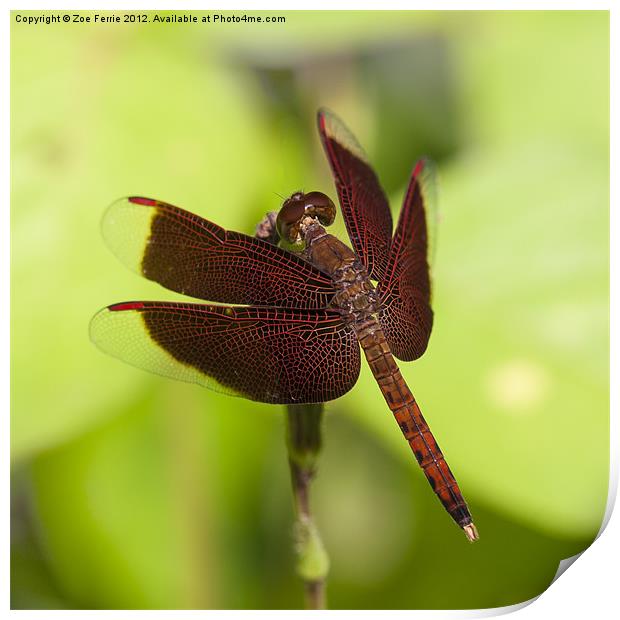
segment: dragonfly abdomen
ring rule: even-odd
[[[318,268],[331,276],[337,292],[331,303],[342,312],[344,322],[353,328],[381,390],[416,458],[435,493],[449,514],[465,532],[469,540],[476,540],[478,535],[468,508],[456,481],[450,469],[394,359],[384,333],[376,316],[379,309],[379,299],[365,269],[350,249],[336,238],[326,233],[321,225],[309,218],[309,224],[302,223],[301,228],[307,244],[306,257]]]
[[[469,510],[455,479],[411,391],[407,385],[393,357],[381,327],[375,318],[353,325],[368,362],[386,401],[432,488],[447,511],[458,525],[463,528],[470,541],[478,538]]]

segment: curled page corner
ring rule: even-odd
[[[564,559],[560,560],[558,567],[550,585],[554,583],[583,553],[583,551]]]

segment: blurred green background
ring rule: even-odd
[[[422,153],[438,161],[440,222],[434,268],[435,329],[425,357],[402,368],[460,482],[481,533],[481,542],[471,546],[436,501],[366,367],[354,390],[326,407],[325,448],[312,502],[333,564],[327,593],[332,608],[466,608],[508,605],[536,596],[548,586],[561,559],[587,548],[602,522],[608,484],[609,25],[607,12],[288,12],[285,24],[144,24],[28,26],[11,21],[12,208],[12,605],[16,608],[294,608],[302,605],[302,587],[293,573],[292,505],[285,451],[283,411],[144,373],[101,354],[87,339],[88,319],[102,306],[124,300],[181,298],[127,271],[104,246],[98,227],[105,206],[122,195],[141,194],[173,202],[229,228],[250,233],[265,211],[278,209],[280,197],[300,188],[335,192],[314,126],[317,106],[326,104],[345,120],[369,153],[397,213],[411,166]]]

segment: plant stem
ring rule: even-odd
[[[321,449],[321,425],[323,413],[323,402],[316,404],[287,405],[287,445],[296,516],[295,533],[295,548],[297,555],[297,572],[304,583],[306,609],[326,609],[326,580],[329,569],[329,558],[324,547],[317,527],[312,516],[309,499],[311,483],[316,473],[316,465]],[[269,212],[256,227],[255,236],[277,246],[280,238],[276,229],[277,212]]]
[[[295,526],[297,561],[297,572],[304,583],[306,609],[326,609],[326,579],[329,568],[329,560],[311,512],[309,497],[311,484],[316,472],[316,463],[321,450],[321,426],[323,410],[323,403],[318,404],[292,405],[287,406],[287,445],[297,522]]]

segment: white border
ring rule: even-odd
[[[438,0],[434,2],[418,0],[388,0],[380,3],[370,0],[327,0],[301,1],[294,4],[281,0],[272,1],[249,0],[238,2],[227,0],[209,3],[183,0],[176,2],[147,2],[143,0],[109,2],[107,6],[88,7],[82,2],[71,1],[59,7],[58,2],[47,1],[29,2],[22,6],[11,8],[9,10],[54,10],[58,11],[75,10],[89,11],[100,10],[167,10],[180,11],[184,10],[205,11],[221,10],[225,11],[238,10],[254,11],[275,9],[288,11],[301,10],[374,10],[378,11],[392,10],[609,10],[613,6],[611,0],[539,0],[511,0],[501,1],[479,0],[475,2],[468,2],[464,0]]]
[[[372,0],[320,0],[296,2],[293,7],[290,2],[279,0],[249,0],[238,2],[227,0],[207,3],[195,1],[181,0],[177,2],[147,2],[143,0],[122,0],[114,2],[98,2],[95,8],[84,6],[84,2],[71,1],[62,7],[50,0],[27,3],[23,6],[10,7],[10,11],[88,11],[141,10],[154,11],[158,10],[175,11],[231,11],[235,10],[256,11],[263,11],[275,9],[285,11],[336,11],[340,10],[395,11],[407,11],[411,10],[428,11],[444,10],[449,11],[481,11],[562,10],[575,11],[610,10],[614,4],[609,0],[548,0],[520,0],[506,0],[505,2],[485,0],[470,2],[463,0],[437,0],[433,2],[417,0],[386,0],[380,3]]]

